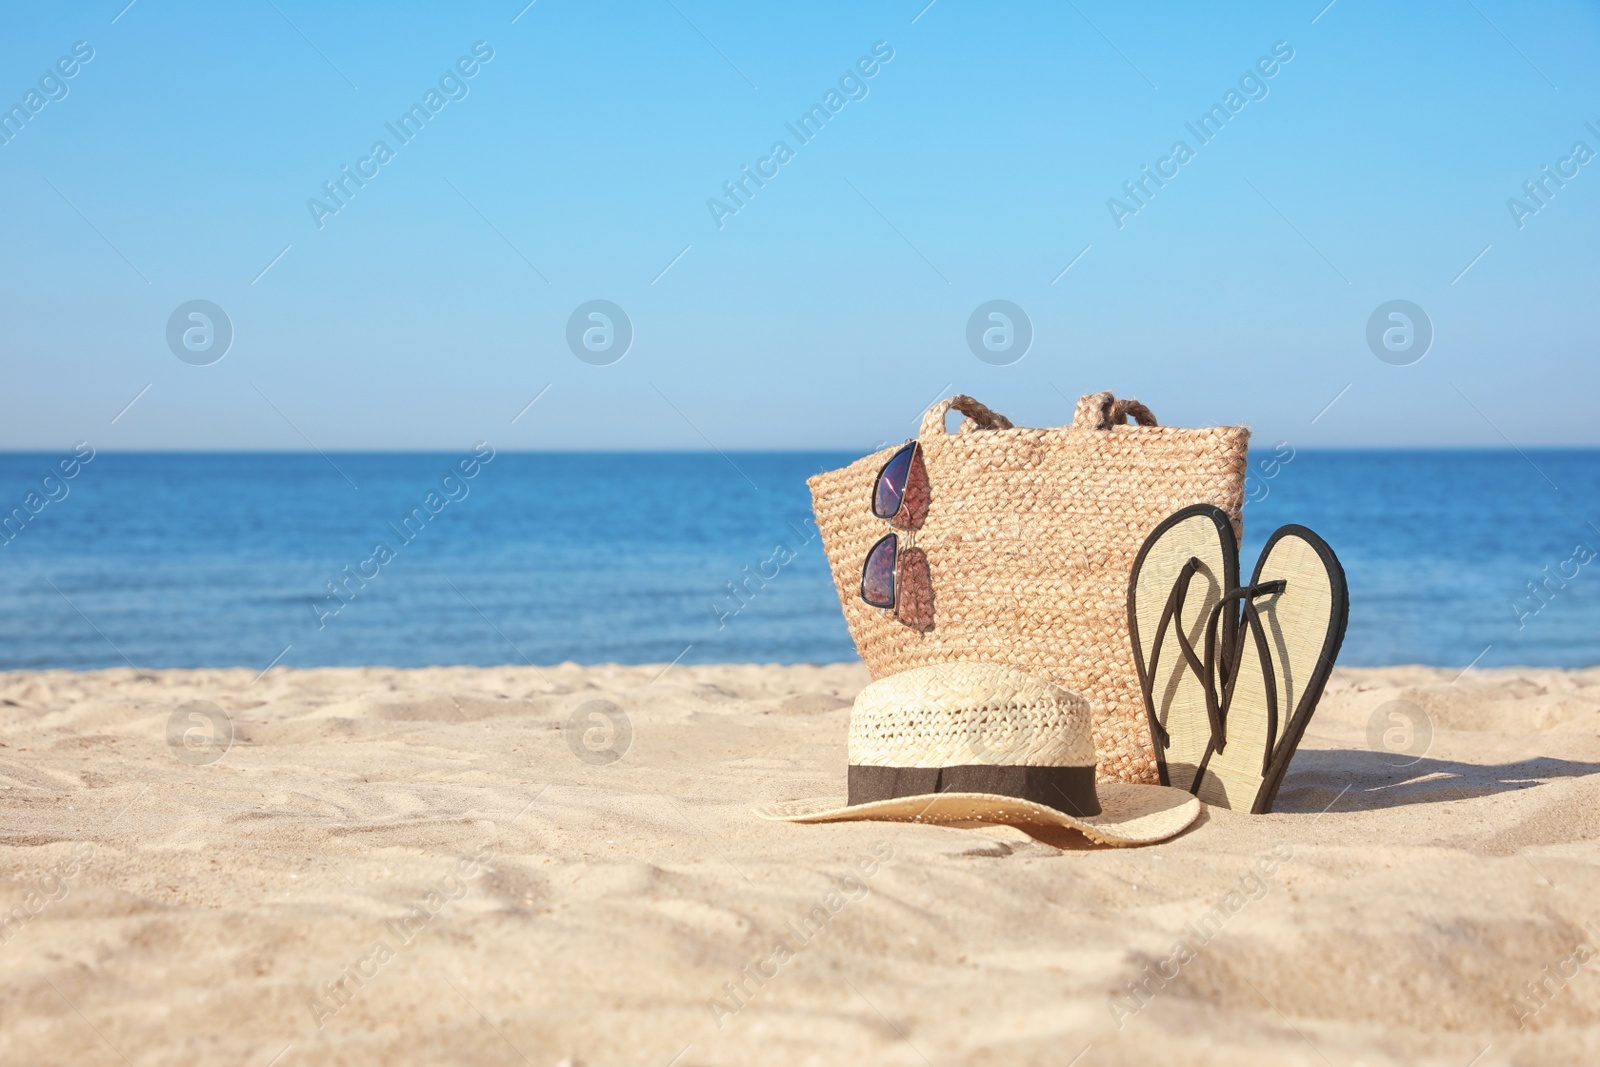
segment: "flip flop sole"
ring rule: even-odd
[[[1130,636],[1158,763],[1161,783],[1192,792],[1196,774],[1208,750],[1211,733],[1204,686],[1186,662],[1176,636],[1180,627],[1194,649],[1203,650],[1206,620],[1223,593],[1237,585],[1238,555],[1235,531],[1227,513],[1210,504],[1196,504],[1174,513],[1155,528],[1136,557],[1130,576],[1128,600]],[[1176,581],[1190,559],[1200,560],[1179,614],[1161,634],[1160,623]],[[1163,729],[1169,738],[1164,746],[1160,740]]]
[[[1276,530],[1263,550],[1249,584],[1285,581],[1284,591],[1256,599],[1276,693],[1277,723],[1270,721],[1262,651],[1255,635],[1245,628],[1235,689],[1226,711],[1226,748],[1210,756],[1198,796],[1207,803],[1264,814],[1271,811],[1287,769],[1323,691],[1342,642],[1348,618],[1348,593],[1343,569],[1328,544],[1307,528],[1293,524]],[[1271,759],[1264,759],[1270,742]]]

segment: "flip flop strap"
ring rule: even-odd
[[[1146,689],[1152,693],[1160,656],[1168,627],[1180,611],[1198,561],[1192,557],[1180,571],[1172,587],[1159,619],[1152,643],[1150,661],[1144,665]],[[1163,749],[1170,747],[1170,736],[1164,725],[1152,712],[1151,723],[1157,741]]]
[[[1206,636],[1206,663],[1213,686],[1219,677],[1223,688],[1220,700],[1222,731],[1214,731],[1213,741],[1216,751],[1222,751],[1226,743],[1226,721],[1236,689],[1244,650],[1243,638],[1248,634],[1254,640],[1262,670],[1267,710],[1267,740],[1263,754],[1263,776],[1269,771],[1279,728],[1278,685],[1265,626],[1254,600],[1260,596],[1283,593],[1288,583],[1280,579],[1235,589],[1225,594],[1213,608],[1208,622]],[[1232,655],[1226,659],[1221,658],[1218,641],[1222,613],[1235,601],[1239,602],[1239,613],[1230,619]]]
[[[1178,619],[1175,635],[1185,662],[1202,685],[1211,732],[1211,748],[1218,753],[1225,749],[1227,717],[1235,691],[1244,648],[1242,638],[1248,633],[1255,642],[1262,668],[1267,708],[1267,740],[1263,754],[1263,776],[1269,771],[1279,729],[1278,686],[1266,629],[1254,600],[1260,596],[1283,593],[1288,583],[1281,579],[1233,589],[1224,594],[1209,611],[1204,634],[1204,655],[1197,652],[1181,624],[1181,613],[1191,582],[1203,563],[1193,556],[1180,571],[1161,614],[1155,634],[1147,674],[1153,681],[1168,628]],[[1224,613],[1231,611],[1228,624],[1232,656],[1224,658],[1220,641]],[[1165,748],[1170,747],[1170,733],[1158,719],[1153,722],[1158,742]]]
[[[1205,659],[1196,652],[1181,623],[1181,611],[1193,578],[1203,564],[1197,557],[1191,557],[1179,572],[1159,620],[1152,647],[1151,660],[1147,667],[1147,675],[1152,681],[1157,675],[1157,666],[1168,628],[1176,618],[1178,622],[1175,633],[1184,660],[1200,682],[1206,699],[1207,712],[1213,738],[1217,737],[1223,728],[1222,710],[1212,678],[1209,653]],[[1157,739],[1164,749],[1171,746],[1170,735],[1160,719],[1153,719]]]

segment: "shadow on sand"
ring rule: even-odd
[[[1332,805],[1336,812],[1375,810],[1406,805],[1436,803],[1481,797],[1537,786],[1554,779],[1600,774],[1600,763],[1538,757],[1500,764],[1476,764],[1422,757],[1414,760],[1384,752],[1342,749],[1297,752],[1274,807],[1276,813],[1318,813]]]

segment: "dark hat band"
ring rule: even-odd
[[[967,765],[941,768],[891,767],[854,765],[848,766],[848,804],[852,806],[877,801],[947,792],[980,793],[1012,797],[1037,803],[1076,817],[1097,816],[1101,811],[1094,787],[1095,770],[1092,766],[1072,767]]]

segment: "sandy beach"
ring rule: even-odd
[[[0,1063],[27,1064],[781,1064],[1475,1064],[1595,1063],[1600,1045],[1600,853],[1600,671],[1384,669],[1337,671],[1270,817],[1209,810],[1189,832],[1154,848],[1088,849],[1074,836],[1042,842],[1019,831],[862,823],[804,827],[758,820],[750,808],[775,799],[843,794],[848,703],[868,678],[861,666],[562,667],[383,669],[19,672],[0,675]],[[212,701],[232,747],[206,746],[205,718],[190,701]]]

